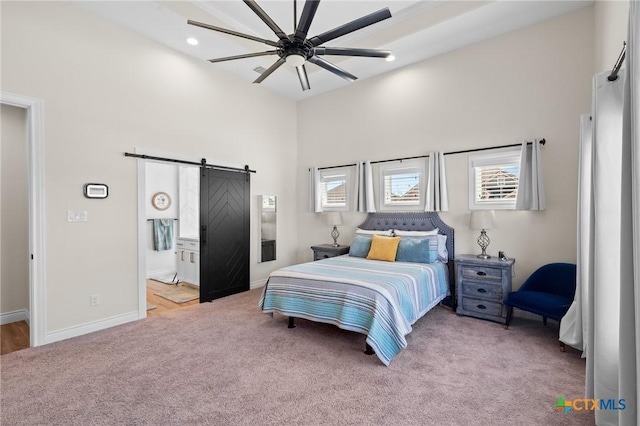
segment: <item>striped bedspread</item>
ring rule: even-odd
[[[369,260],[345,255],[287,267],[271,272],[259,305],[265,313],[279,312],[284,315],[303,318],[314,321],[333,324],[343,329],[354,331],[367,335],[366,341],[375,351],[382,362],[388,366],[392,358],[407,345],[405,336],[411,332],[414,323],[449,294],[447,265],[441,263],[425,264],[401,262],[388,262]]]

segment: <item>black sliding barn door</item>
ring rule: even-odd
[[[211,169],[201,169],[201,185],[200,224],[201,228],[200,249],[200,302],[207,302],[214,299],[249,290],[250,198],[250,181],[248,173],[235,172]]]

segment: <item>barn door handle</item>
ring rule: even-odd
[[[202,225],[201,228],[201,245],[205,246],[207,242],[206,241],[207,229],[206,225]]]

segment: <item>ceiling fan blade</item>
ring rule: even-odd
[[[209,59],[208,61],[212,63],[216,63],[225,61],[255,57],[261,56],[274,55],[278,53],[278,51],[276,50],[271,50],[273,51],[269,51],[254,53],[245,54],[226,57],[213,59]]]
[[[253,83],[260,83],[265,79],[278,68],[283,64],[286,62],[284,58],[279,58],[277,61],[261,74]]]
[[[247,4],[253,11],[256,14],[264,21],[276,35],[280,40],[287,39],[288,41],[289,37],[284,32],[269,16],[254,0],[244,0],[245,4]]]
[[[278,42],[273,41],[260,38],[250,35],[219,27],[196,21],[188,20],[187,22],[188,24],[215,31],[255,41],[263,43],[275,47],[279,47]]]
[[[323,59],[316,56],[313,56],[308,59],[308,61],[313,63],[351,82],[357,80],[357,77],[353,75],[331,63]]]
[[[325,55],[348,56],[368,57],[377,58],[385,58],[389,57],[393,53],[389,50],[364,49],[354,48],[326,47],[317,47],[312,49],[313,55]]]
[[[385,8],[372,13],[335,28],[312,38],[309,41],[313,47],[315,47],[334,39],[378,22],[389,18],[392,16],[388,8]]]
[[[303,91],[309,90],[310,86],[308,78],[304,64],[295,68],[298,74],[302,88]]]
[[[306,39],[309,28],[319,5],[320,0],[306,0],[300,19],[294,34],[294,40],[300,42],[304,41]]]

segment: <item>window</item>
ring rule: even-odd
[[[404,162],[400,164],[384,165],[380,167],[381,210],[421,210],[424,206],[424,190],[425,186],[424,181],[424,166],[423,162],[414,161],[412,162]]]
[[[323,211],[344,211],[349,210],[350,205],[349,198],[351,193],[350,189],[351,181],[351,170],[347,168],[333,168],[320,171],[319,189]]]
[[[469,206],[470,210],[485,209],[514,209],[519,179],[520,165],[520,150],[487,155],[469,156]]]

